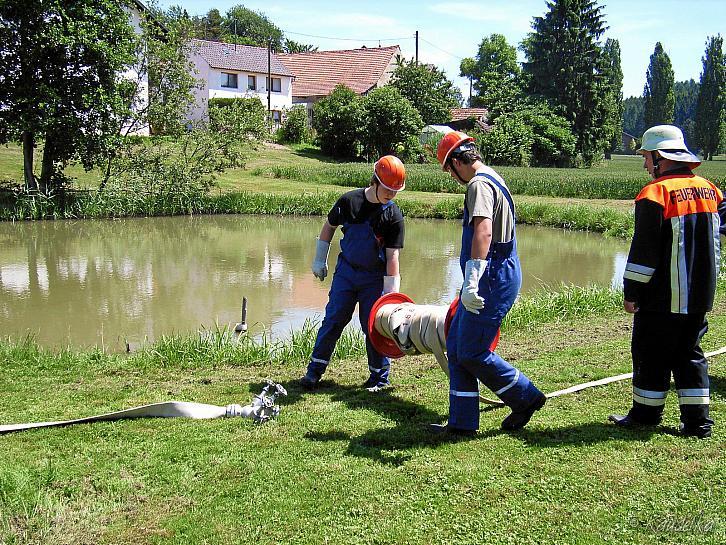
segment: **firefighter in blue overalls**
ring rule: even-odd
[[[447,353],[450,375],[450,411],[448,425],[432,425],[433,431],[467,435],[474,435],[479,426],[479,401],[478,380],[493,391],[512,411],[501,424],[503,430],[516,430],[525,426],[535,412],[545,404],[546,398],[534,385],[527,376],[495,353],[492,346],[497,338],[501,322],[514,303],[521,285],[521,271],[516,246],[514,206],[510,193],[503,180],[494,170],[484,165],[471,137],[461,132],[454,131],[445,135],[437,148],[437,157],[442,166],[457,182],[466,185],[460,265],[465,277],[459,303],[452,321],[447,339]]]
[[[341,196],[330,211],[317,241],[316,254],[312,267],[313,274],[322,281],[328,274],[327,260],[331,241],[338,226],[342,226],[343,237],[323,322],[319,330],[306,373],[299,381],[307,390],[317,386],[329,363],[337,342],[345,326],[350,322],[357,302],[361,326],[366,338],[366,349],[370,374],[363,386],[373,392],[389,386],[390,360],[377,352],[367,337],[369,314],[374,303],[383,293],[398,292],[400,287],[399,252],[403,247],[404,235],[404,222],[402,212],[392,200],[405,186],[405,167],[396,156],[386,155],[375,162],[373,175],[369,187],[348,192]]]

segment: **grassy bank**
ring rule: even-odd
[[[642,168],[642,159],[616,155],[612,160],[589,169],[572,169],[496,167],[515,195],[543,196],[569,198],[632,200],[648,180],[647,174]],[[252,170],[253,175],[283,179],[289,179],[308,184],[331,184],[346,187],[363,187],[367,185],[371,174],[371,165],[358,163],[331,163],[319,165],[299,164],[270,165],[257,167]],[[464,187],[456,182],[436,165],[422,165],[412,164],[407,166],[407,188],[412,191],[442,193],[464,193]],[[708,164],[697,172],[706,177],[710,171],[714,182],[721,185],[726,179],[726,161],[716,161]]]
[[[605,422],[608,412],[625,410],[630,402],[630,383],[619,383],[551,400],[524,431],[508,435],[498,430],[506,409],[483,409],[480,432],[475,439],[449,442],[430,436],[425,425],[446,419],[448,400],[446,379],[431,356],[407,357],[393,363],[394,388],[372,395],[358,387],[368,373],[362,356],[333,363],[319,392],[305,393],[296,386],[309,344],[301,337],[284,351],[233,351],[217,337],[210,339],[167,339],[129,358],[97,351],[47,352],[30,343],[0,342],[0,365],[4,386],[0,394],[3,423],[74,418],[174,398],[216,404],[247,403],[267,376],[282,382],[288,390],[279,419],[260,427],[246,420],[144,420],[93,424],[0,436],[0,542],[72,544],[333,543],[469,544],[492,543],[722,544],[726,536],[726,509],[724,431],[726,416],[726,357],[712,360],[712,414],[717,423],[714,437],[705,441],[676,437],[677,407],[674,391],[669,396],[664,424],[652,430],[622,431]],[[543,294],[514,311],[499,348],[546,391],[630,371],[628,320],[613,311],[620,303],[606,294],[579,290],[550,298]],[[704,349],[713,350],[726,340],[726,320],[723,305],[712,314]]]
[[[63,206],[44,197],[23,198],[11,207],[0,208],[0,220],[49,219],[79,219],[198,214],[325,215],[342,192],[333,191],[305,193],[295,195],[283,194],[252,193],[248,192],[199,195],[189,198],[180,198],[176,196],[147,196],[133,193],[117,194],[88,191],[68,195]],[[533,201],[518,203],[517,218],[519,223],[599,232],[616,236],[627,236],[632,232],[633,220],[632,213],[606,207],[593,207],[580,204],[574,205]],[[430,201],[419,200],[408,196],[396,200],[406,217],[420,218],[457,219],[462,217],[463,206],[461,197],[452,197]]]
[[[11,220],[54,218],[112,218],[117,217],[223,213],[321,215],[326,213],[336,198],[350,187],[365,185],[370,178],[371,164],[326,162],[311,148],[261,148],[251,157],[247,168],[230,170],[220,176],[218,189],[206,195],[155,195],[138,193],[96,192],[97,173],[70,172],[78,177],[78,186],[88,189],[70,193],[65,202],[39,197],[23,197],[18,202],[0,206],[0,220]],[[498,168],[517,195],[518,221],[522,223],[598,232],[627,237],[632,231],[632,197],[647,180],[637,157],[617,157],[591,169],[540,169],[505,167]],[[407,165],[410,175],[407,189],[397,200],[408,217],[452,219],[461,217],[461,196],[453,194],[463,190],[434,165]],[[22,159],[18,148],[0,148],[0,178],[20,175],[17,162]],[[704,163],[698,172],[717,181],[726,180],[726,160]]]

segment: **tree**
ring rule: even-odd
[[[226,32],[226,39],[230,42],[261,47],[267,47],[270,43],[274,52],[283,52],[283,31],[269,20],[264,13],[251,10],[242,5],[238,5],[229,9],[224,20],[224,24]]]
[[[204,17],[194,17],[193,20],[195,35],[196,38],[213,41],[224,41],[225,31],[224,22],[223,18],[218,9],[210,9]]]
[[[674,75],[670,59],[663,49],[661,43],[657,42],[653,53],[650,58],[650,63],[646,75],[646,82],[643,95],[644,101],[644,122],[646,129],[656,125],[673,124],[675,103],[674,90]]]
[[[605,124],[607,143],[606,152],[608,153],[619,150],[622,146],[623,114],[624,110],[622,89],[623,75],[621,64],[621,53],[619,42],[613,39],[607,39],[603,49],[605,65],[604,76],[604,82],[607,87],[607,101],[606,105],[607,115]]]
[[[25,184],[27,188],[49,192],[63,184],[63,167],[70,159],[79,159],[88,170],[105,158],[118,119],[125,109],[124,91],[128,91],[128,84],[117,76],[133,61],[134,39],[128,16],[117,0],[50,0],[42,2],[0,2],[0,136],[0,142],[21,141],[23,146]],[[37,183],[33,173],[33,148],[42,138],[44,145],[40,177]]]
[[[363,98],[364,122],[363,142],[366,152],[375,158],[388,154],[395,154],[407,159],[416,154],[419,142],[418,137],[424,124],[420,115],[408,99],[404,97],[395,87],[386,86],[375,89]]]
[[[531,131],[532,137],[529,166],[564,167],[572,166],[576,153],[576,138],[572,133],[568,121],[563,117],[553,112],[544,101],[521,109],[515,113]]]
[[[594,0],[552,0],[547,4],[549,9],[545,16],[533,18],[532,31],[521,45],[528,61],[522,65],[529,91],[550,100],[570,123],[577,138],[577,150],[588,165],[600,157],[607,144],[606,121],[608,113],[607,98],[608,86],[603,83],[603,73],[606,69],[602,49],[598,41],[606,29],[601,9]]]
[[[280,130],[280,137],[283,142],[296,143],[304,142],[308,139],[307,116],[307,111],[304,105],[298,104],[293,106],[287,111]]]
[[[460,65],[460,76],[469,78],[473,89],[476,93],[471,96],[470,106],[487,108],[491,113],[493,118],[502,113],[513,111],[522,95],[521,72],[516,56],[516,49],[507,43],[506,38],[499,34],[493,34],[482,40],[475,58],[464,58]]]
[[[723,44],[723,38],[719,35],[707,40],[705,53],[702,59],[703,67],[700,82],[700,88],[697,103],[696,126],[697,143],[702,148],[704,158],[711,160],[718,151],[724,130],[726,111],[726,66],[722,48]]]
[[[313,52],[318,51],[318,47],[308,44],[304,44],[285,38],[284,51],[286,53],[296,53]]]
[[[323,153],[330,156],[348,158],[357,156],[359,152],[361,128],[363,123],[363,110],[360,97],[349,88],[343,85],[337,85],[331,94],[315,103],[313,111],[313,127],[317,133],[317,138]]]
[[[629,97],[623,101],[623,131],[638,138],[645,132],[643,115],[644,111],[644,101],[642,97]]]
[[[142,14],[140,34],[135,35],[135,46],[134,61],[128,68],[135,77],[126,76],[133,84],[127,107],[128,117],[120,120],[120,133],[125,137],[143,126],[149,126],[153,134],[177,135],[186,130],[186,113],[195,100],[194,91],[202,83],[194,77],[194,65],[191,61],[192,45],[194,30],[192,22],[186,13],[174,6],[165,12],[155,9]],[[138,101],[148,80],[149,101],[145,104]]]
[[[695,134],[695,123],[699,89],[700,85],[692,79],[687,81],[675,82],[674,87],[675,112],[674,119],[674,124],[682,129],[687,145],[694,149],[697,145],[697,140]]]
[[[99,189],[105,189],[112,170],[113,162],[125,155],[138,152],[138,148],[125,138],[147,128],[151,134],[179,136],[187,130],[186,114],[195,100],[194,91],[201,84],[194,76],[194,69],[191,60],[191,40],[194,34],[193,22],[186,13],[176,6],[164,12],[153,7],[141,14],[140,33],[134,35],[134,61],[128,66],[122,78],[123,98],[123,109],[116,119],[113,136],[109,136],[110,143],[107,152],[105,172]]]
[[[407,61],[399,57],[396,60],[396,66],[389,84],[399,90],[402,96],[408,99],[419,112],[425,124],[443,124],[451,121],[451,109],[460,107],[462,99],[460,91],[451,81],[446,78],[445,74],[434,66],[417,63],[413,60]]]

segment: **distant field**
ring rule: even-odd
[[[372,165],[364,163],[339,163],[324,159],[316,148],[308,146],[282,147],[261,146],[258,150],[253,151],[245,167],[227,171],[219,177],[218,184],[221,191],[251,191],[294,192],[305,186],[333,185],[343,187],[358,187],[368,184]],[[639,156],[614,156],[613,159],[589,169],[568,169],[513,167],[495,167],[503,176],[515,194],[524,195],[585,199],[631,200],[648,179]],[[408,164],[408,191],[431,193],[459,193],[463,190],[435,164]],[[19,146],[0,147],[0,180],[7,179],[22,180],[22,154]],[[697,170],[698,174],[707,178],[722,186],[726,181],[726,156],[719,156],[713,161],[704,162]],[[78,186],[84,188],[96,187],[101,176],[97,171],[85,172],[78,166],[72,166],[65,171],[75,179]],[[293,180],[295,184],[286,184],[286,180]],[[36,149],[37,162],[40,158]]]

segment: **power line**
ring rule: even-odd
[[[284,34],[289,34],[302,36],[323,39],[327,39],[343,41],[370,42],[395,41],[411,39],[415,39],[413,36],[393,38],[376,38],[372,39],[352,38],[343,38],[326,36],[314,35],[296,32],[289,31],[283,29]]]
[[[442,49],[429,41],[419,36],[419,39],[424,42],[438,50],[450,56],[460,60],[463,60],[463,58],[459,56]]]

